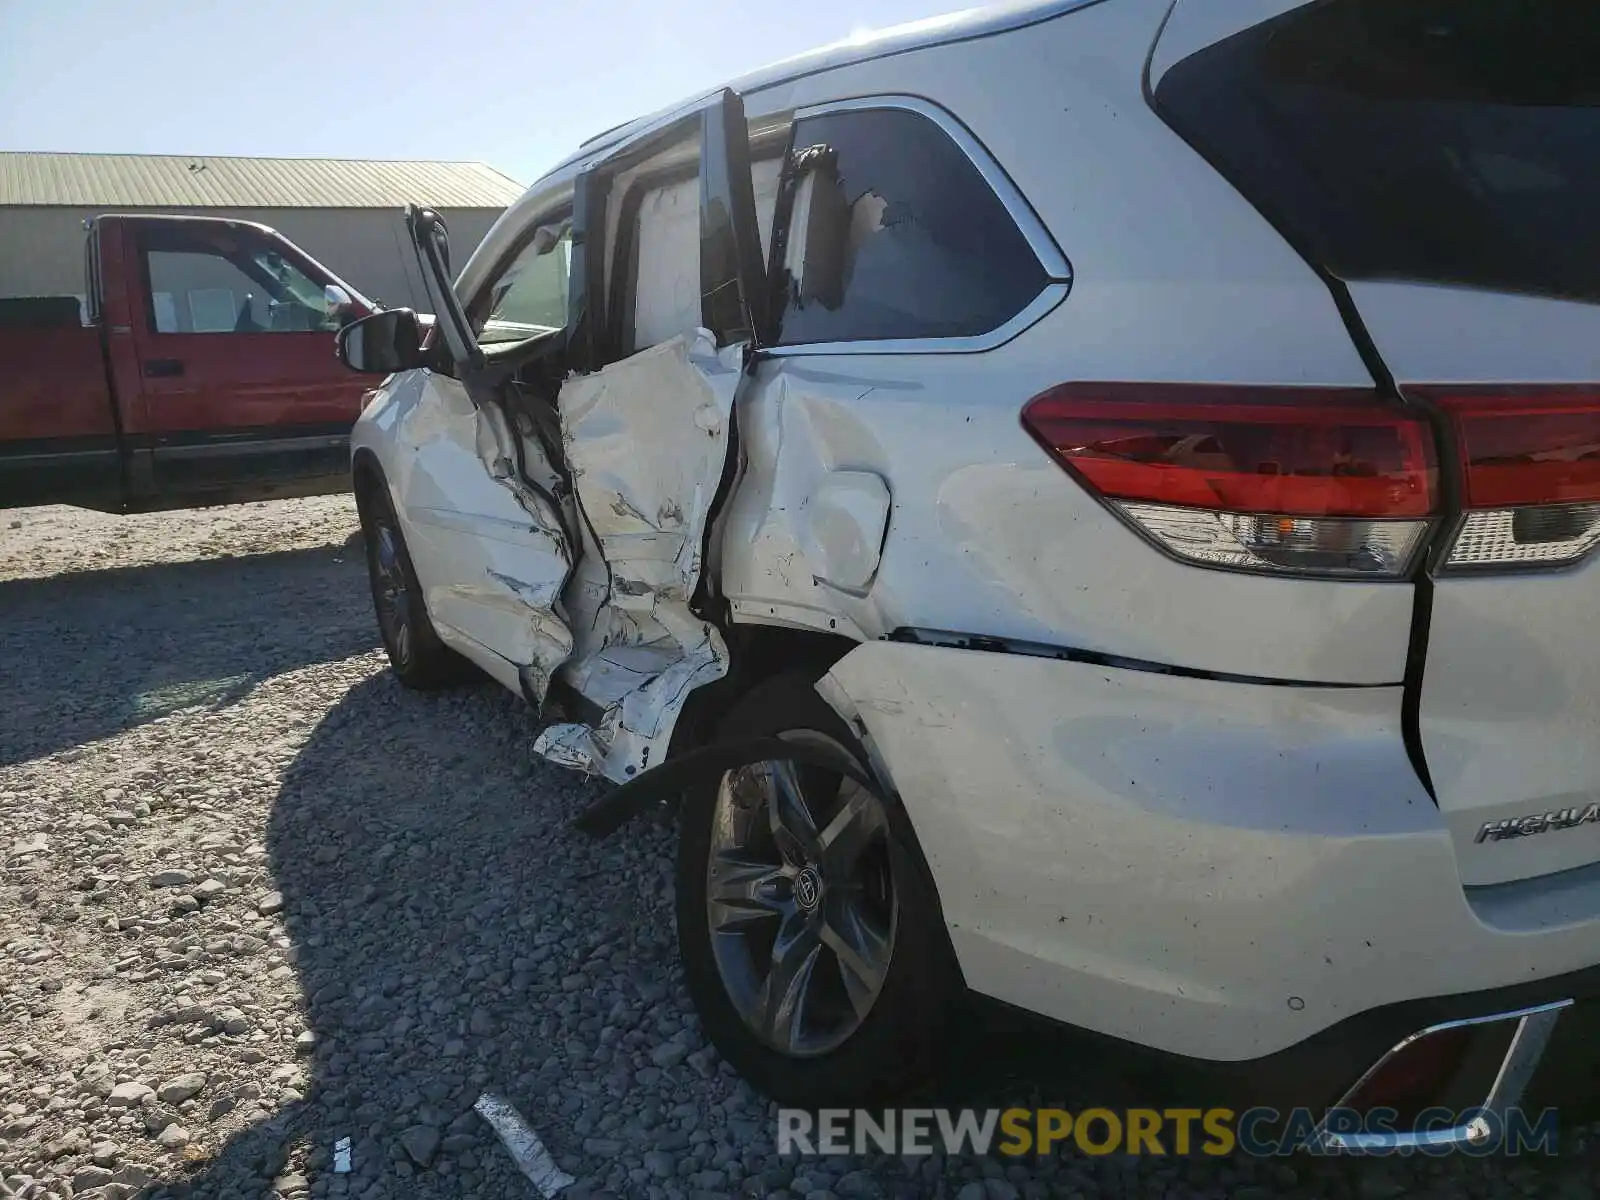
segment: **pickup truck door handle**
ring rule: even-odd
[[[184,372],[184,366],[181,360],[166,358],[145,360],[143,364],[143,373],[146,377],[157,378],[182,376]]]

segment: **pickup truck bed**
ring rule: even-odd
[[[8,363],[0,393],[0,440],[6,464],[0,470],[5,492],[26,503],[29,496],[81,503],[114,499],[118,489],[118,431],[98,330],[77,324],[75,303],[72,326],[0,325],[0,362]],[[72,485],[75,474],[81,486]]]

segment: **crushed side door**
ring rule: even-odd
[[[672,147],[699,137],[699,326],[562,384],[559,399],[562,444],[580,513],[583,560],[564,597],[576,648],[559,676],[583,700],[589,719],[550,726],[534,748],[554,761],[620,782],[663,761],[676,723],[692,690],[726,675],[729,652],[718,629],[693,609],[702,587],[707,530],[722,497],[734,440],[733,411],[749,353],[757,344],[764,284],[743,104],[736,92],[724,91],[651,151],[671,154]]]
[[[480,661],[500,681],[521,691],[536,709],[542,705],[551,675],[571,653],[573,640],[558,602],[574,562],[573,525],[560,492],[561,470],[540,430],[540,397],[515,378],[533,359],[562,351],[567,327],[510,364],[491,360],[480,345],[450,281],[445,226],[435,213],[411,207],[405,219],[435,318],[432,337],[451,371],[417,371],[397,385],[393,434],[404,451],[396,487],[408,521],[410,551],[440,636]]]

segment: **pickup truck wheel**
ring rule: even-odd
[[[393,671],[403,685],[418,690],[433,690],[461,682],[467,675],[467,663],[441,642],[428,616],[420,587],[395,516],[386,496],[371,486],[357,494],[371,588],[381,637]]]
[[[781,1102],[810,1107],[857,1104],[903,1096],[927,1081],[939,1058],[946,1020],[962,989],[932,885],[900,805],[839,773],[806,764],[774,762],[741,767],[688,794],[682,810],[677,875],[677,923],[686,979],[704,1026],[720,1053],[755,1087]],[[861,762],[865,758],[844,724],[803,679],[784,678],[765,685],[746,697],[719,731],[719,741],[774,736],[830,743]]]

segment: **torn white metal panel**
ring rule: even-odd
[[[686,646],[674,642],[678,650],[671,663],[610,703],[597,727],[578,723],[555,724],[542,731],[535,744],[535,751],[557,763],[621,782],[665,759],[678,716],[692,690],[725,676],[728,658],[724,640],[714,627],[698,622],[700,641]],[[634,648],[617,643],[598,652],[586,665],[614,665],[614,659]]]
[[[592,652],[580,655],[564,670],[563,679],[606,713],[597,729],[574,726],[585,733],[551,733],[552,745],[563,739],[591,754],[590,770],[621,780],[662,760],[682,703],[694,688],[723,676],[727,659],[725,644],[715,628],[695,620],[693,625],[669,615],[664,620],[608,609],[599,615],[603,634],[594,639]]]
[[[564,384],[559,399],[563,438],[575,490],[611,575],[614,605],[635,611],[652,611],[659,601],[687,601],[698,581],[706,518],[726,460],[730,411],[741,374],[743,346],[716,353],[708,333],[697,333],[692,355],[688,338],[679,337]]]
[[[562,432],[574,490],[585,518],[583,567],[567,591],[566,607],[575,633],[575,652],[563,670],[563,680],[605,712],[596,727],[565,725],[545,729],[535,750],[565,764],[620,781],[664,759],[675,723],[691,691],[726,674],[728,654],[720,632],[688,610],[703,569],[702,552],[709,511],[727,459],[731,408],[742,376],[743,346],[717,351],[708,332],[698,331],[693,342],[682,336],[564,384],[560,397]],[[605,564],[605,588],[601,589],[595,563]]]
[[[535,740],[534,751],[556,765],[590,774],[599,773],[596,765],[604,759],[605,751],[596,738],[595,730],[586,724],[572,722],[553,724],[544,728]]]
[[[818,629],[864,640],[881,636],[889,630],[871,594],[894,502],[884,466],[889,458],[857,405],[874,389],[870,383],[787,364],[758,383],[739,402],[739,427],[744,469],[727,509],[720,538],[721,588],[739,620]]]
[[[525,439],[513,430],[503,410],[497,404],[478,407],[476,414],[476,447],[478,456],[495,482],[510,492],[520,506],[558,547],[562,560],[570,566],[572,556],[563,519],[546,497],[528,483],[529,476],[536,476],[547,493],[557,477],[535,439]]]
[[[408,519],[408,548],[440,636],[501,676],[516,677],[516,668],[530,667],[534,681],[542,683],[572,651],[572,635],[555,610],[570,571],[571,553],[562,519],[546,498],[528,484],[518,469],[518,438],[497,405],[475,406],[458,380],[430,374],[400,420],[398,435],[412,449],[396,488]],[[520,449],[531,465],[549,467],[532,440]]]
[[[517,1166],[547,1200],[574,1183],[575,1178],[560,1169],[536,1133],[509,1102],[495,1094],[486,1092],[479,1097],[474,1106],[479,1115],[492,1126]]]

